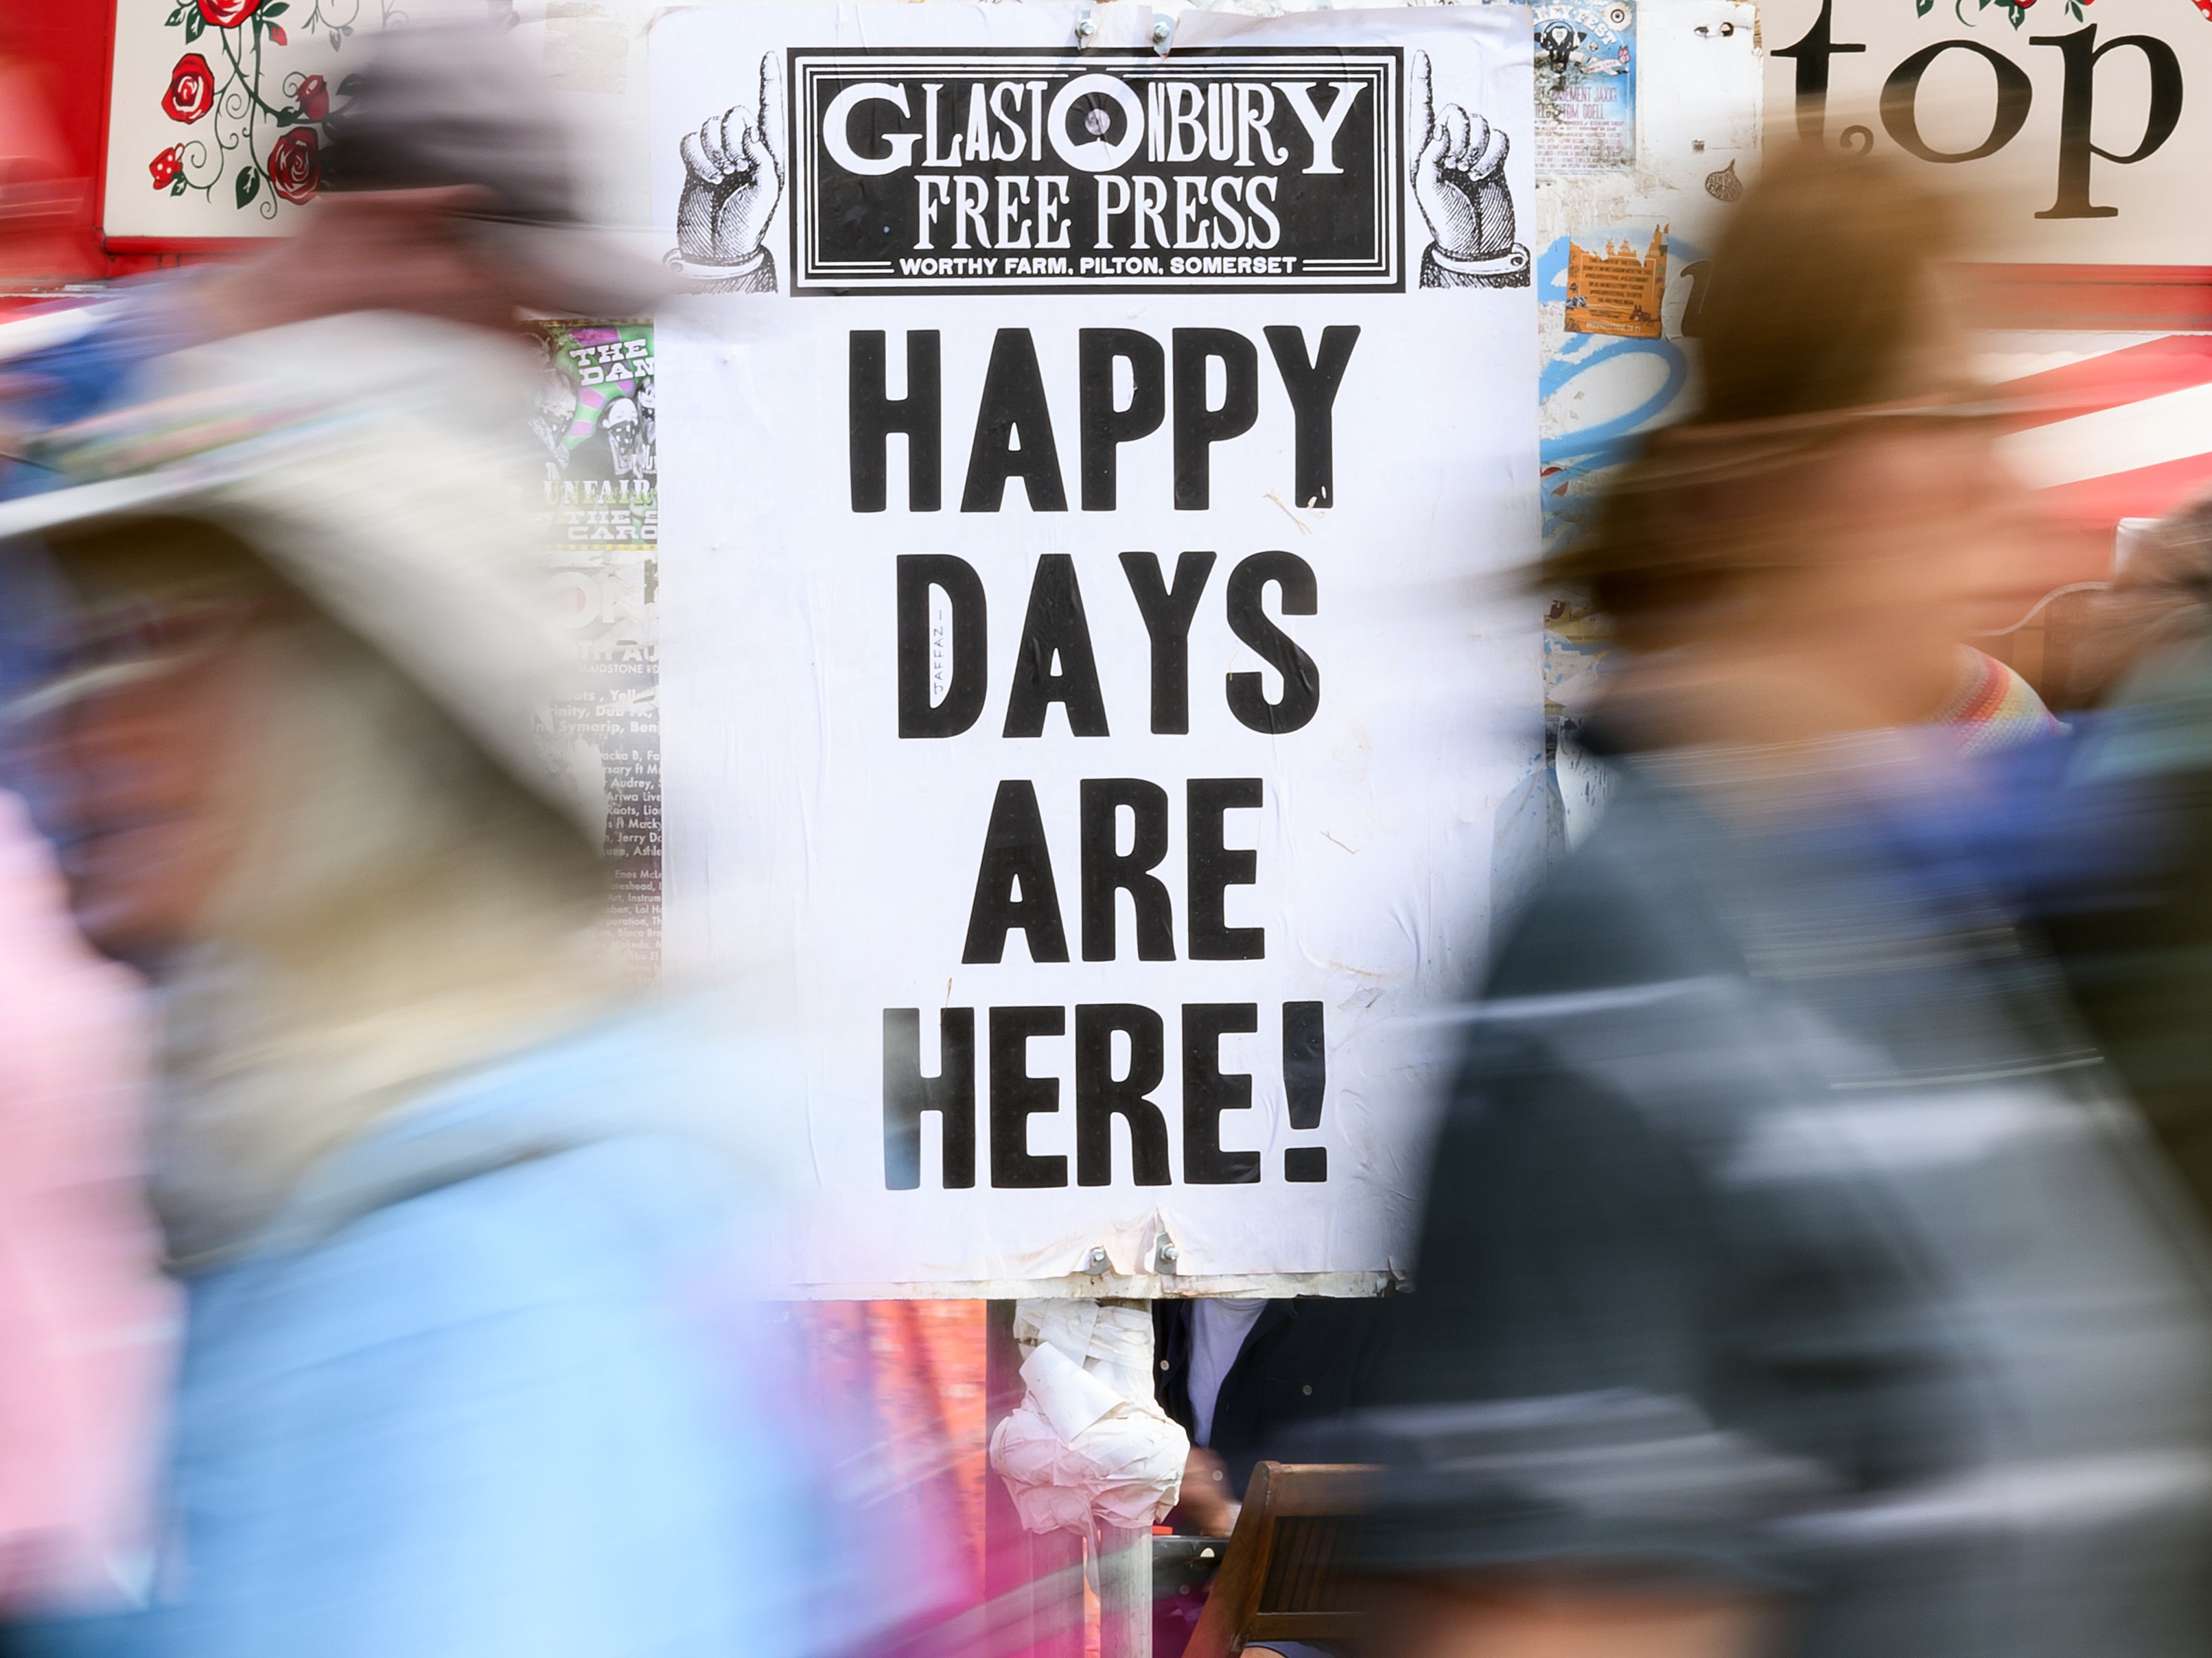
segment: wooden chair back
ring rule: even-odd
[[[1186,1658],[1234,1658],[1249,1644],[1280,1641],[1316,1642],[1348,1639],[1357,1620],[1347,1570],[1354,1525],[1365,1503],[1375,1469],[1355,1464],[1289,1464],[1263,1461],[1256,1465],[1206,1602],[1186,1651]]]

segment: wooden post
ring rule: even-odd
[[[1102,1527],[1099,1531],[1098,1588],[1100,1605],[1100,1658],[1151,1658],[1152,1627],[1152,1535],[1150,1527],[1131,1532]]]
[[[1152,1531],[1149,1523],[1128,1531],[1101,1526],[1097,1536],[1097,1590],[1100,1606],[1100,1658],[1152,1658],[1154,1609]],[[1145,1311],[1146,1357],[1142,1371],[1149,1386],[1154,1376],[1151,1314],[1148,1303],[1131,1303]]]

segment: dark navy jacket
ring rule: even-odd
[[[1297,1457],[1301,1432],[1339,1418],[1366,1391],[1387,1301],[1299,1297],[1273,1301],[1262,1310],[1220,1388],[1212,1424],[1212,1446],[1223,1458],[1235,1492],[1241,1496],[1255,1463],[1265,1457]],[[1155,1303],[1157,1396],[1163,1408],[1188,1431],[1194,1431],[1194,1415],[1189,1395],[1193,1302],[1166,1300]]]

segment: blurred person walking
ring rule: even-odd
[[[1553,573],[1588,585],[1628,659],[1586,735],[1615,774],[1606,817],[1500,940],[1439,1136],[1417,1271],[1362,1429],[1387,1471],[1365,1549],[1387,1594],[1387,1649],[1407,1658],[1481,1654],[2153,1655],[2196,1650],[2204,1640],[2203,1555],[2212,1506],[2212,1342],[2198,1231],[2063,996],[1953,823],[1968,735],[1939,723],[1959,684],[1960,640],[2020,615],[2033,599],[2007,572],[2017,501],[1973,392],[1936,263],[1955,246],[1948,214],[1877,161],[1808,151],[1775,158],[1722,244],[1705,313],[1703,411],[1654,440],[1615,488],[1598,535]]]
[[[23,449],[44,473],[0,508],[0,535],[42,537],[66,588],[50,671],[19,698],[52,782],[44,799],[82,930],[154,980],[163,1023],[151,1192],[188,1309],[152,1607],[103,1634],[133,1658],[799,1654],[896,1622],[908,1588],[895,1571],[824,1607],[839,1557],[804,1449],[803,1401],[733,1277],[769,1222],[744,1142],[748,1118],[781,1116],[780,1072],[767,1052],[681,1005],[646,1003],[601,960],[600,804],[548,770],[544,713],[569,683],[521,500],[533,361],[514,331],[522,305],[620,313],[608,263],[578,234],[559,137],[489,31],[417,22],[392,32],[331,134],[331,197],[258,264],[164,283],[35,353],[50,391],[98,387],[100,362],[125,364],[124,392],[59,410]]]
[[[528,710],[561,667],[550,637],[536,664],[526,602],[495,580],[506,542],[474,483],[488,447],[454,431],[412,448],[356,388],[351,440],[137,511],[45,525],[78,604],[73,665],[41,690],[61,774],[55,791],[76,916],[94,942],[150,972],[165,1018],[151,1192],[189,1307],[154,1606],[119,1649],[153,1654],[800,1652],[806,1498],[723,1274],[759,1220],[725,1113],[773,1084],[678,1012],[631,1005],[589,939],[602,891],[587,811],[538,782]],[[350,534],[324,516],[353,507]]]

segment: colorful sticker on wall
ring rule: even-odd
[[[1601,253],[1571,242],[1568,252],[1565,325],[1567,331],[1652,339],[1660,338],[1667,270],[1666,225],[1656,226],[1648,249],[1640,255],[1632,243],[1607,240]]]
[[[1589,173],[1632,167],[1636,161],[1636,70],[1634,0],[1544,0],[1535,9],[1535,159],[1539,173]]]
[[[657,431],[653,331],[650,324],[551,323],[542,325],[543,371],[532,428],[542,447],[544,504],[550,540],[559,545],[651,549],[657,540]]]
[[[545,712],[545,758],[553,770],[569,778],[580,798],[604,805],[601,841],[611,890],[603,941],[636,978],[650,978],[659,963],[661,878],[660,744],[657,629],[657,431],[653,327],[641,322],[548,321],[537,325],[541,374],[530,424],[541,469],[541,530],[558,566],[551,575],[551,612],[571,642],[579,670],[563,697]]]

